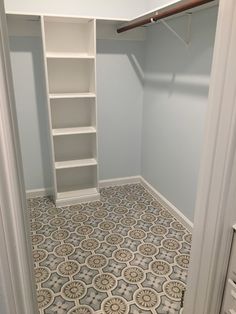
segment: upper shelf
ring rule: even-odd
[[[44,17],[45,41],[45,47],[46,53],[53,54],[58,53],[62,56],[67,54],[71,56],[80,55],[88,55],[95,56],[95,20],[81,19],[62,18],[50,17]]]
[[[95,73],[94,60],[88,59],[66,59],[47,59],[48,79],[49,88],[49,92],[53,94],[58,93],[82,93],[95,92]]]
[[[85,134],[96,133],[96,129],[95,128],[91,126],[92,127],[81,127],[65,128],[53,129],[52,132],[53,136],[69,135],[76,134]]]
[[[65,161],[55,162],[55,168],[58,169],[74,168],[85,167],[93,166],[97,165],[97,162],[95,158],[89,158],[91,159],[87,159],[73,160]]]
[[[75,98],[95,98],[96,96],[96,94],[91,92],[87,92],[89,93],[53,93],[49,94],[49,98],[52,99],[61,99],[66,98],[64,99]]]
[[[86,53],[67,52],[66,52],[47,52],[46,54],[46,58],[51,58],[64,59],[94,59],[95,57],[95,55],[90,55]]]
[[[218,4],[219,0],[196,0],[192,1],[178,1],[155,9],[155,11],[151,11],[144,14],[133,19],[124,25],[116,29],[119,34],[139,27],[155,23],[158,21],[178,16],[182,14],[191,13],[195,11],[203,9],[214,6]]]

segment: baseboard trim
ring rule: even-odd
[[[42,197],[50,195],[52,195],[51,190],[50,188],[44,188],[40,189],[36,189],[28,190],[26,192],[26,197],[27,199],[31,198]]]
[[[119,185],[131,184],[140,183],[141,181],[141,177],[139,176],[132,176],[130,177],[117,178],[113,179],[101,180],[99,182],[99,188],[101,188]],[[26,195],[27,199],[30,198],[42,197],[50,195],[52,195],[52,192],[50,188],[44,188],[40,189],[36,189],[28,190],[26,191]]]
[[[160,193],[148,182],[142,177],[140,177],[140,182],[143,186],[143,187],[147,189],[150,194],[154,197],[165,207],[169,210],[174,217],[178,220],[191,232],[193,231],[193,223],[177,208]]]
[[[127,177],[111,179],[103,180],[99,181],[99,188],[118,186],[128,184],[135,184],[139,183],[155,198],[172,213],[173,216],[178,220],[191,232],[192,232],[193,228],[193,223],[178,209],[160,193],[148,182],[141,176],[129,176],[131,177]],[[42,189],[27,190],[26,195],[27,199],[32,198],[41,197],[45,196],[52,195],[52,192],[50,188],[46,188]]]
[[[99,181],[99,188],[109,187],[119,185],[117,186],[128,184],[136,184],[141,182],[141,177],[139,176],[130,176],[132,177],[127,177],[119,178],[104,180]]]
[[[92,202],[101,200],[100,199],[100,193],[96,193],[94,194],[89,195],[85,195],[78,197],[74,197],[63,199],[57,199],[56,202],[56,206],[60,207],[65,206],[69,206],[78,204]]]

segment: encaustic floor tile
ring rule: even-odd
[[[38,306],[41,314],[129,314],[143,313],[174,314],[180,313],[181,297],[186,284],[191,245],[191,234],[172,215],[139,184],[131,184],[122,186],[101,189],[101,201],[94,202],[59,208],[47,197],[30,199],[28,203],[31,220],[31,232],[35,270],[35,276],[37,288]]]

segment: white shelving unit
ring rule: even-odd
[[[89,92],[87,93],[61,93],[53,94],[49,94],[49,98],[51,99],[70,98],[95,98],[97,94]]]
[[[96,46],[96,23],[94,19],[62,17],[56,17],[42,16],[41,21],[47,90],[48,96],[48,106],[52,155],[52,164],[54,183],[54,198],[57,206],[62,206],[75,204],[81,202],[85,202],[99,199],[98,180],[97,145],[96,110]]]

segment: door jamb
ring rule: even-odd
[[[235,77],[236,69],[236,0],[220,0],[212,69],[206,123],[203,151],[200,169],[194,221],[193,239],[188,280],[184,310],[185,314],[215,314],[220,312],[223,292],[233,232],[232,226],[236,221],[236,163],[236,81]]]
[[[10,55],[6,22],[3,0],[0,0],[0,253],[1,296],[4,304],[4,313],[9,314],[34,314],[38,313],[36,297],[36,289],[33,268],[32,248],[30,238],[29,221],[23,176],[23,169],[19,141],[12,76],[11,72]]]

